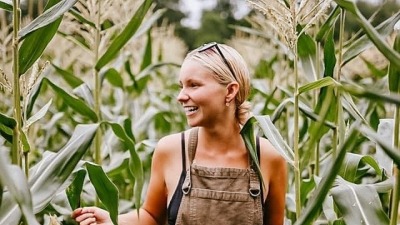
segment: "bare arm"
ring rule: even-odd
[[[286,161],[273,147],[268,141],[264,140],[262,145],[263,151],[264,156],[262,156],[261,166],[263,175],[264,182],[268,184],[268,193],[265,200],[265,207],[264,211],[265,215],[264,224],[267,225],[283,225],[284,221],[285,205],[286,194],[287,178],[287,165]]]
[[[83,208],[79,208],[73,211],[72,218],[76,220],[80,225],[90,225],[94,224],[99,225],[113,225],[108,212],[107,211],[97,207],[85,207]],[[140,224],[157,225],[157,222],[145,210],[141,209],[139,211],[139,218],[137,211],[132,211],[128,213],[124,214],[120,214],[118,217],[118,224],[121,225]]]
[[[154,153],[152,161],[151,175],[149,185],[145,202],[139,211],[139,213],[135,210],[118,216],[118,225],[160,225],[164,224],[166,219],[167,197],[167,193],[164,175],[164,167],[169,156],[167,150],[168,142],[162,139],[158,144]],[[89,225],[93,224],[102,225],[113,225],[108,212],[97,207],[85,207],[83,208],[79,208],[73,211],[72,216],[80,225]]]

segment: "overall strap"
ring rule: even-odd
[[[261,166],[260,163],[261,159],[260,161],[261,156],[260,149],[260,138],[258,135],[256,138],[256,152],[259,165]],[[260,181],[261,196],[262,206],[264,206],[264,195],[262,186],[263,182],[261,179],[263,178],[261,176],[259,177]]]
[[[198,127],[194,128],[190,131],[189,140],[189,144],[188,148],[189,154],[189,161],[191,165],[193,161],[195,156],[197,144],[198,142]]]
[[[254,160],[250,159],[251,161],[250,180],[249,186],[250,184],[249,192],[251,196],[255,198],[259,196],[261,193],[261,197],[262,197],[261,182],[262,182],[258,173],[258,169]],[[259,165],[260,160],[259,158],[260,154],[259,153],[259,138],[257,135],[256,140],[256,155]]]
[[[186,169],[186,160],[185,145],[185,139],[184,130],[181,134],[181,147],[182,163],[182,171],[185,171]]]
[[[186,176],[184,181],[182,185],[182,191],[185,195],[189,194],[190,191],[192,186],[191,179],[191,170],[190,168],[194,158],[196,150],[198,139],[198,128],[194,128],[190,131],[189,140],[188,152],[189,154],[189,164],[190,162],[189,168],[186,169]]]

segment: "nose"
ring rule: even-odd
[[[190,98],[189,97],[186,93],[184,88],[182,88],[179,93],[177,97],[177,101],[181,103],[186,101]]]

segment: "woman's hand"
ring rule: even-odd
[[[97,207],[86,207],[82,208],[78,208],[73,211],[71,216],[74,219],[81,225],[112,225],[112,221],[111,220],[108,212],[104,210]]]

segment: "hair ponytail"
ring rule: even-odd
[[[244,101],[242,104],[237,107],[236,111],[236,115],[238,119],[240,124],[243,125],[247,122],[248,119],[252,116],[251,109],[251,105],[249,101]]]

